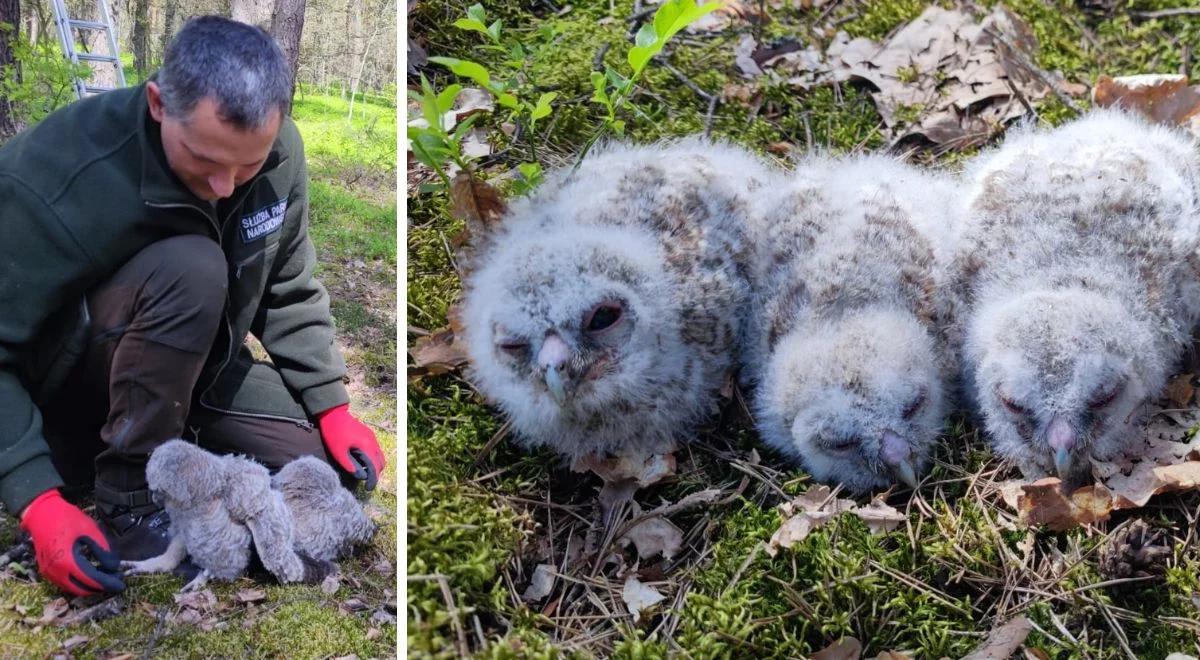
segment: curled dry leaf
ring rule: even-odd
[[[453,214],[467,223],[467,228],[471,237],[478,237],[495,226],[506,210],[506,205],[499,193],[493,186],[477,178],[473,172],[462,170],[457,173],[451,181],[450,194]]]
[[[323,593],[327,595],[332,595],[336,593],[340,587],[340,575],[336,573],[327,576],[323,579],[320,585],[320,588]]]
[[[266,599],[266,592],[262,589],[242,589],[237,592],[236,597],[237,601],[243,603],[252,603],[261,601]]]
[[[905,515],[882,501],[878,496],[867,505],[860,507],[850,499],[834,499],[828,486],[817,485],[791,501],[780,506],[781,511],[789,517],[769,541],[765,551],[771,556],[775,556],[781,547],[787,548],[804,539],[815,529],[841,513],[852,513],[862,519],[874,535],[892,531],[907,519]]]
[[[893,531],[906,520],[906,516],[901,512],[885,503],[881,497],[875,497],[867,506],[854,509],[851,511],[866,523],[872,534],[880,534]]]
[[[1147,74],[1112,78],[1101,75],[1093,89],[1093,102],[1100,107],[1117,106],[1135,111],[1155,122],[1188,128],[1193,134],[1200,136],[1200,90],[1195,86],[1191,86],[1186,75],[1164,75]]]
[[[901,651],[885,651],[875,656],[874,660],[912,660],[913,655],[907,652]]]
[[[668,520],[662,517],[653,517],[638,523],[622,538],[622,542],[626,544],[632,542],[636,548],[639,558],[645,560],[661,554],[664,559],[670,559],[676,555],[682,546],[683,536],[682,530]]]
[[[623,600],[636,622],[640,619],[642,613],[666,598],[652,587],[641,582],[631,574],[626,579],[622,593]]]
[[[648,487],[675,473],[676,461],[673,453],[653,454],[647,455],[634,452],[618,456],[604,456],[590,455],[578,458],[573,463],[571,469],[576,472],[591,471],[599,476],[606,482],[617,482],[632,480],[639,487]]]
[[[1069,497],[1063,493],[1061,479],[1051,477],[1039,480],[1031,484],[1022,484],[1022,493],[1018,499],[1018,510],[1022,523],[1031,526],[1045,526],[1054,530],[1064,530],[1083,524],[1090,524],[1107,519],[1112,509],[1112,496],[1103,485],[1086,486],[1075,491]]]
[[[964,656],[963,660],[1004,660],[1011,657],[1024,642],[1032,630],[1032,625],[1024,615],[1019,615],[1001,626],[992,630],[985,641],[968,655]]]
[[[426,336],[418,338],[409,354],[413,359],[413,364],[408,366],[408,377],[410,381],[430,376],[436,376],[457,371],[468,363],[468,356],[466,347],[462,342],[459,334],[447,328]]]
[[[767,14],[760,11],[759,4],[754,0],[718,0],[719,7],[714,11],[689,24],[684,30],[690,33],[715,33],[722,32],[741,22],[750,21],[760,22],[767,20]]]
[[[1185,407],[1192,403],[1192,398],[1196,393],[1196,388],[1192,387],[1192,374],[1180,374],[1167,382],[1167,387],[1166,396],[1176,407],[1181,408]]]
[[[176,604],[184,608],[188,608],[201,611],[212,609],[217,605],[218,601],[214,593],[209,588],[201,591],[196,591],[174,595],[174,600]]]
[[[861,657],[862,651],[862,645],[860,641],[853,637],[844,637],[836,642],[812,654],[812,660],[857,660]]]
[[[787,548],[803,540],[815,529],[826,523],[829,519],[842,512],[852,510],[856,506],[853,500],[832,498],[832,492],[827,485],[819,485],[811,488],[789,502],[780,505],[781,511],[789,517],[770,539],[765,549],[768,554],[773,557],[778,553],[779,548]]]
[[[522,599],[527,602],[535,602],[540,601],[545,598],[551,593],[555,578],[554,575],[555,566],[548,564],[538,564],[535,569],[529,586],[522,595]]]
[[[814,47],[792,48],[766,59],[755,55],[761,52],[742,44],[737,63],[743,74],[752,77],[756,68],[772,70],[776,76],[801,89],[847,81],[865,83],[894,143],[914,137],[945,148],[963,148],[983,142],[1003,127],[1004,123],[1027,113],[1026,105],[1049,95],[1054,84],[1065,98],[1068,94],[1057,77],[1036,67],[1031,56],[1038,46],[1032,30],[1013,13],[999,6],[980,21],[961,10],[946,10],[934,5],[880,44],[865,38],[850,39],[843,31],[838,33],[823,53]]]

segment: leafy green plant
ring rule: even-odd
[[[422,89],[420,93],[410,90],[409,96],[420,103],[423,122],[408,126],[408,138],[411,142],[413,153],[417,160],[433,169],[442,181],[443,185],[449,187],[450,181],[446,171],[447,164],[452,162],[460,168],[467,169],[469,159],[462,154],[461,144],[463,138],[479,115],[473,115],[454,126],[452,132],[447,125],[446,116],[452,109],[456,98],[462,89],[462,85],[452,84],[438,92],[423,75],[421,81]]]
[[[37,123],[52,111],[75,100],[73,86],[75,77],[86,78],[91,75],[91,67],[86,64],[73,64],[63,56],[56,43],[49,41],[31,42],[22,36],[11,42],[15,64],[0,68],[0,95],[8,99],[14,109],[18,122],[28,125]],[[11,33],[13,29],[12,24],[0,23],[0,32]],[[21,75],[17,75],[18,67]]]
[[[605,112],[603,127],[584,147],[580,160],[593,143],[609,130],[619,135],[624,134],[625,122],[618,118],[618,112],[626,106],[632,106],[630,99],[638,81],[654,56],[660,53],[671,38],[689,25],[717,9],[720,5],[714,1],[700,6],[693,0],[671,0],[663,3],[655,13],[652,21],[642,25],[635,37],[635,46],[628,51],[627,60],[631,70],[626,75],[607,65],[604,72],[592,72],[591,79],[594,92],[590,100],[602,106]]]

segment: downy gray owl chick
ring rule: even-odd
[[[1143,403],[1160,393],[1194,323],[1200,303],[1195,256],[1198,240],[1196,148],[1182,135],[1114,111],[1097,112],[1054,130],[1022,130],[969,168],[970,193],[960,248],[952,263],[954,282],[948,297],[952,332],[961,334],[963,380],[998,454],[1013,460],[1029,478],[1054,473],[1073,485],[1090,478],[1090,458],[1107,459],[1134,446]]]
[[[128,574],[169,572],[189,556],[202,571],[181,591],[192,591],[201,588],[211,579],[230,581],[240,576],[250,563],[252,541],[264,565],[283,582],[318,581],[332,568],[299,558],[293,550],[291,520],[281,495],[270,488],[270,477],[265,467],[243,457],[215,455],[184,440],[170,440],[151,452],[146,471],[148,485],[156,500],[163,505],[171,521],[169,545],[162,555],[141,561],[122,563]]]
[[[750,214],[754,221],[750,234],[759,250],[753,271],[758,303],[756,330],[746,352],[743,378],[755,391],[756,422],[764,441],[802,462],[815,478],[861,491],[901,481],[916,488],[918,475],[927,469],[932,447],[942,427],[948,364],[934,322],[935,252],[949,237],[952,202],[959,191],[951,179],[927,173],[884,156],[860,156],[839,160],[813,156],[802,162],[784,186],[762,198],[763,212]]]
[[[549,446],[569,458],[621,450],[661,453],[688,436],[695,424],[715,411],[723,383],[737,362],[735,351],[743,335],[749,289],[745,271],[746,247],[742,219],[751,197],[775,175],[763,163],[740,149],[696,139],[647,146],[612,146],[589,155],[576,171],[560,170],[530,198],[516,201],[476,254],[476,268],[465,283],[464,321],[475,386],[507,414],[521,441],[528,446]]]
[[[281,495],[289,511],[294,529],[293,545],[297,551],[316,560],[334,560],[344,555],[356,545],[367,542],[375,532],[375,527],[351,492],[342,487],[338,476],[328,464],[312,456],[307,456],[289,462],[272,478],[272,485]]]

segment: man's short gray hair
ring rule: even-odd
[[[272,37],[260,28],[217,16],[201,16],[188,21],[174,37],[167,51],[156,81],[160,89],[165,111],[174,118],[185,119],[202,99],[211,98],[216,102],[221,118],[244,130],[264,126],[274,109],[286,114],[290,105],[292,90],[290,70],[285,56]]]

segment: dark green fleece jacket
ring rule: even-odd
[[[346,370],[334,340],[327,293],[312,276],[317,259],[308,235],[307,174],[301,138],[293,121],[285,120],[270,155],[259,174],[216,205],[195,198],[167,167],[157,123],[148,114],[144,85],[101,94],[63,108],[0,147],[0,502],[10,514],[18,514],[37,494],[62,483],[49,458],[38,404],[53,392],[79,348],[85,315],[84,294],[152,242],[183,234],[206,235],[219,242],[228,260],[229,296],[222,326],[197,390],[199,403],[213,409],[239,397],[215,387],[249,331],[260,339],[293,396],[278,406],[280,416],[295,417],[297,407],[310,416],[349,401],[341,380]],[[268,415],[274,410],[270,401],[256,411]]]

